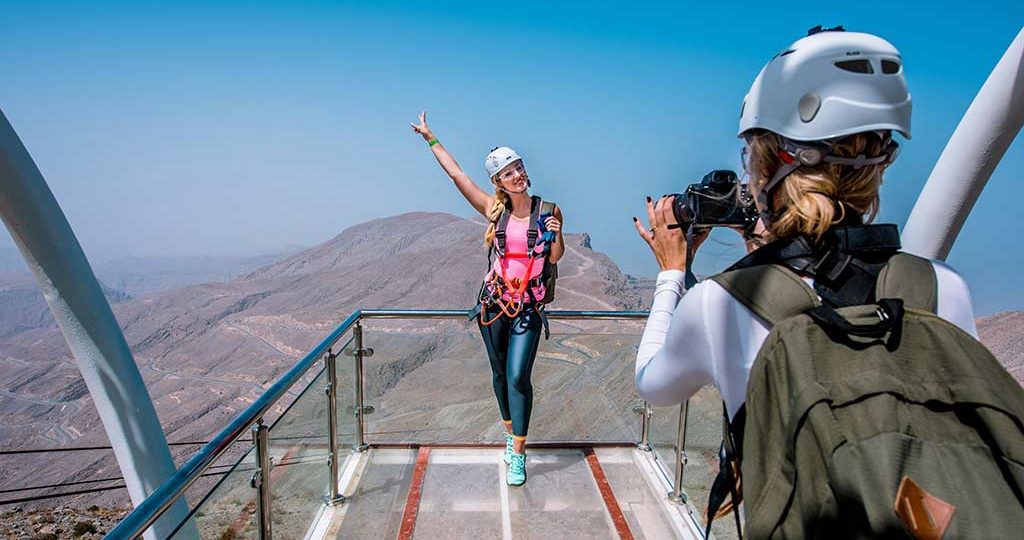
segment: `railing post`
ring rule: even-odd
[[[339,493],[339,458],[337,442],[337,388],[338,384],[336,366],[337,355],[333,353],[333,349],[328,349],[325,359],[328,383],[324,390],[327,396],[329,451],[328,462],[330,483],[329,492],[323,501],[329,506],[334,506],[345,502],[345,497]]]
[[[251,480],[251,485],[258,490],[257,503],[259,526],[259,540],[272,540],[271,511],[271,459],[269,453],[269,429],[260,418],[252,429],[252,435],[256,453],[256,463],[258,467]]]
[[[366,450],[368,446],[365,441],[365,416],[372,412],[372,408],[365,406],[364,399],[364,389],[365,385],[364,376],[364,357],[368,357],[373,355],[373,350],[370,348],[364,348],[363,335],[363,328],[360,320],[355,323],[354,329],[355,349],[354,353],[355,359],[355,387],[356,407],[355,412],[357,419],[357,436],[356,451],[362,452]]]
[[[686,434],[688,418],[688,400],[680,405],[680,412],[677,436],[674,477],[673,478],[673,491],[668,494],[669,501],[678,504],[685,504],[687,501],[687,496],[683,488],[683,478],[685,466],[687,462],[687,457],[685,453]]]
[[[649,443],[650,427],[650,419],[653,414],[653,410],[645,400],[641,405],[637,405],[633,409],[634,412],[641,415],[641,437],[640,442],[637,443],[637,448],[640,450],[649,452],[653,449]]]

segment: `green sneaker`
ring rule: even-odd
[[[513,486],[519,486],[525,483],[527,478],[526,471],[526,458],[525,453],[523,454],[512,453],[510,457],[510,462],[507,471],[507,484]]]
[[[503,460],[506,465],[510,464],[511,460],[511,456],[514,452],[514,445],[513,447],[514,440],[512,435],[506,432],[505,435],[506,440],[506,444],[505,451],[503,456]]]

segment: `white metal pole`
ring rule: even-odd
[[[77,363],[100,416],[134,504],[138,504],[176,471],[173,460],[153,404],[121,330],[81,247],[60,207],[33,160],[4,114],[0,110],[0,215],[32,271]],[[145,538],[168,538],[173,529],[187,514],[187,504],[182,498],[146,533]],[[187,529],[178,538],[199,537]]]
[[[1024,29],[1022,29],[991,73],[962,119],[936,164],[909,217],[902,235],[903,250],[917,255],[930,258],[945,259],[977,199],[1000,160],[1024,123]]]

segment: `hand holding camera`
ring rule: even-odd
[[[658,262],[661,271],[668,270],[675,270],[686,271],[688,259],[688,249],[687,240],[682,227],[673,214],[673,205],[670,201],[671,196],[665,196],[655,202],[647,196],[646,209],[650,225],[649,229],[644,228],[639,219],[634,217],[634,224],[641,237],[651,248]]]
[[[728,170],[712,170],[698,183],[690,184],[684,193],[664,196],[655,203],[648,196],[647,207],[650,228],[646,230],[635,216],[634,222],[639,234],[651,248],[662,270],[673,269],[687,271],[693,255],[714,227],[724,226],[738,231],[747,239],[758,223],[758,213],[753,198],[745,184],[740,183],[736,174]]]

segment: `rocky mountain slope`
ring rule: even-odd
[[[101,281],[132,296],[174,289],[197,284],[230,281],[242,275],[302,251],[304,248],[295,246],[255,256],[193,256],[185,257],[127,256],[105,261],[96,265],[95,272]]]
[[[219,256],[175,257],[149,257],[127,256],[95,264],[94,271],[110,303],[117,304],[137,296],[199,284],[228,281],[301,251],[296,247],[256,256],[242,257]],[[56,324],[21,254],[15,250],[0,250],[0,338],[37,328],[56,328]]]
[[[977,323],[980,339],[1018,381],[1024,384],[1024,312],[1017,311],[1003,312],[977,319]]]

